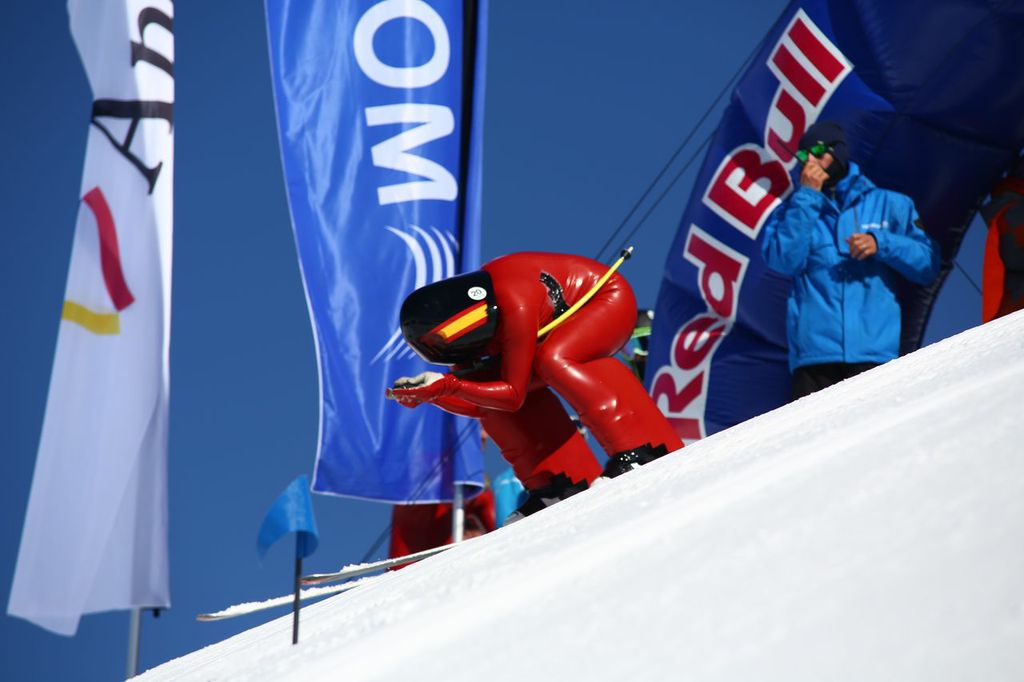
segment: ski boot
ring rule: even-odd
[[[532,490],[528,490],[529,496],[524,504],[506,518],[504,525],[508,525],[534,513],[542,510],[558,502],[587,489],[589,484],[585,479],[575,483],[562,472],[553,477],[548,485]]]
[[[667,446],[662,444],[654,448],[649,442],[634,449],[614,454],[608,459],[602,476],[606,478],[614,478],[668,454]]]

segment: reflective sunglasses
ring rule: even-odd
[[[800,149],[796,151],[795,156],[802,163],[806,163],[810,155],[812,155],[819,159],[823,157],[825,153],[828,153],[832,151],[831,147],[822,142],[818,142],[810,146],[810,149]]]

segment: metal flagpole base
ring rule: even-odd
[[[140,645],[141,617],[141,608],[132,608],[130,614],[130,624],[126,678],[132,678],[138,675],[138,665]]]
[[[464,531],[464,520],[465,514],[464,505],[463,486],[456,483],[453,487],[452,518],[452,539],[453,543],[458,543],[463,541]]]

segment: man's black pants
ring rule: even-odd
[[[868,370],[878,366],[877,363],[828,363],[822,364],[802,366],[795,369],[793,374],[791,402]]]

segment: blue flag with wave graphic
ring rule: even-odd
[[[431,368],[407,347],[398,329],[400,303],[417,287],[479,267],[480,182],[486,37],[486,3],[430,2],[419,0],[266,2],[273,82],[284,171],[298,253],[316,342],[321,396],[321,417],[313,490],[319,492],[391,502],[438,502],[451,500],[454,483],[483,488],[478,424],[431,408],[409,410],[384,399],[385,390],[399,376],[413,376]]]

